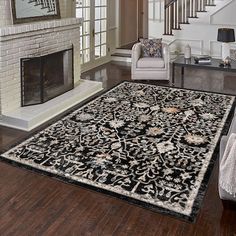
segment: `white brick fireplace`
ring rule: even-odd
[[[81,19],[71,18],[48,21],[43,21],[27,24],[0,26],[0,124],[25,130],[31,130],[44,122],[102,89],[101,83],[89,81],[84,81],[80,80],[80,44],[79,42]],[[68,92],[43,104],[26,107],[21,107],[21,75],[20,60],[23,58],[29,58],[46,55],[67,49],[73,47],[74,53],[74,80],[75,88]]]
[[[73,45],[74,51],[74,81],[76,85],[80,79],[79,42],[79,35],[80,19],[64,19],[62,20],[42,22],[25,25],[24,24],[10,27],[4,27],[0,29],[0,52],[1,50],[0,59],[1,57],[0,64],[1,69],[0,80],[0,86],[1,90],[0,97],[0,109],[3,114],[12,110],[16,109],[21,106],[21,85],[20,62],[20,58],[30,58],[44,55],[60,51],[69,48]]]

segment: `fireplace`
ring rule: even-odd
[[[74,88],[73,67],[73,48],[72,48],[50,54],[37,57],[29,58],[22,58],[21,61],[21,106],[27,106],[39,104],[46,102]]]

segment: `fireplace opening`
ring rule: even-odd
[[[73,48],[43,56],[31,58],[21,58],[21,105],[24,106],[34,105],[43,103],[64,93],[74,88],[73,67]]]

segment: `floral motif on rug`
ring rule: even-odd
[[[206,187],[203,181],[227,118],[234,102],[233,96],[151,85],[136,83],[125,82],[112,89],[43,130],[17,146],[2,154],[3,158],[63,177],[68,180],[94,187],[122,197],[146,207],[175,215],[180,215],[187,219],[191,219],[196,213],[195,207],[199,208],[198,197]]]

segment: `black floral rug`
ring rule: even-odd
[[[22,143],[1,155],[2,159],[60,178],[68,182],[74,183],[116,196],[150,209],[192,221],[194,220],[200,207],[210,174],[210,170],[214,161],[214,154],[221,134],[234,102],[235,97],[226,95],[136,83],[125,82],[112,89],[38,133]]]

